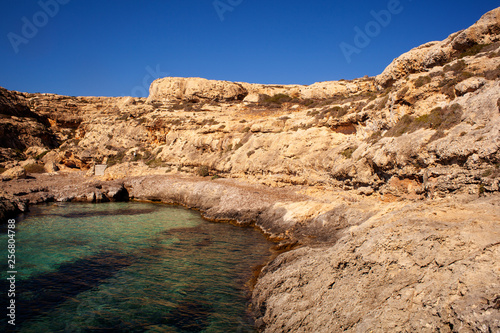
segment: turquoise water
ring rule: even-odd
[[[207,222],[196,212],[181,208],[157,204],[137,203],[108,203],[104,204],[62,204],[34,207],[28,216],[17,219],[16,240],[16,331],[25,332],[254,332],[253,327],[248,315],[248,289],[245,285],[252,275],[252,268],[268,259],[271,244],[256,230],[224,224]],[[2,308],[7,305],[7,237],[5,226],[1,234],[0,251],[2,259],[1,266]],[[7,323],[6,314],[1,314],[0,331],[12,330],[12,326]]]

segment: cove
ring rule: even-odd
[[[15,332],[90,332],[109,331],[132,332],[255,332],[248,312],[248,282],[252,275],[252,268],[266,261],[269,257],[272,244],[255,229],[237,227],[229,224],[208,222],[197,212],[179,207],[150,203],[60,204],[33,207],[30,213],[17,219],[16,240],[16,304],[17,308]],[[7,308],[7,259],[1,261],[2,310]],[[2,259],[7,257],[7,238],[5,226],[2,226],[0,251]],[[0,324],[2,331],[12,331],[13,327],[7,323],[6,313],[2,313]]]

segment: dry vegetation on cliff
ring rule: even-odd
[[[77,97],[13,92],[0,88],[0,170],[6,189],[12,187],[8,200],[0,199],[0,211],[23,211],[26,200],[80,200],[101,201],[116,194],[90,178],[84,185],[46,191],[21,182],[27,189],[16,191],[12,178],[38,177],[46,180],[69,171],[89,171],[97,162],[109,165],[103,180],[122,180],[133,198],[179,203],[202,210],[209,218],[255,224],[270,235],[289,244],[308,245],[279,256],[263,270],[254,292],[254,308],[260,327],[268,332],[284,330],[327,331],[463,331],[492,332],[500,329],[498,262],[500,167],[500,8],[486,14],[477,24],[440,42],[432,42],[412,50],[393,61],[380,76],[349,81],[323,82],[308,86],[276,86],[215,81],[196,78],[165,78],[153,82],[148,99],[135,98]],[[77,190],[78,197],[68,195]]]

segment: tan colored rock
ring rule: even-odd
[[[29,159],[19,162],[19,165],[23,167],[25,167],[29,165],[37,164],[37,161],[33,158],[29,158]]]
[[[261,102],[263,98],[266,95],[257,93],[250,93],[252,94],[248,94],[243,100],[244,102],[251,103],[257,103]]]
[[[496,8],[482,16],[480,20],[467,29],[452,35],[443,41],[437,42],[431,42],[413,49],[397,58],[376,78],[377,83],[383,87],[385,87],[396,80],[406,76],[408,74],[422,71],[445,63],[458,53],[475,44],[489,44],[500,40],[500,8]]]
[[[28,156],[36,157],[46,152],[47,152],[47,148],[42,147],[38,146],[31,146],[33,147],[29,147],[24,153]]]
[[[265,267],[253,292],[253,308],[257,316],[257,324],[263,332],[398,332],[443,331],[452,332],[449,327],[468,332],[497,332],[500,328],[499,288],[500,276],[496,273],[500,268],[500,247],[498,241],[500,235],[499,210],[494,198],[467,203],[459,203],[455,200],[441,201],[436,212],[434,204],[417,203],[413,204],[389,204],[381,216],[376,215],[360,225],[346,229],[345,235],[334,246],[319,248],[302,248],[283,253]]]
[[[41,159],[44,164],[52,163],[57,164],[62,160],[58,152],[54,151],[50,151]]]
[[[497,8],[483,15],[479,21],[467,29],[461,32],[453,39],[452,44],[453,48],[457,50],[462,50],[475,44],[487,44],[495,42],[499,40],[500,30],[500,8]]]
[[[304,86],[298,89],[301,98],[306,99],[323,99],[338,95],[343,95],[347,96],[361,92],[365,92],[376,91],[375,85],[373,79],[357,79],[350,81],[331,81],[315,83],[309,86]]]
[[[249,93],[240,84],[226,81],[221,81],[209,80],[201,78],[182,78],[168,77],[166,78],[158,79],[153,82],[150,87],[150,93],[146,103],[152,103],[158,101],[187,100],[205,100],[224,101],[241,100]]]
[[[53,173],[59,171],[59,167],[53,162],[49,162],[44,165],[45,170],[49,173]]]
[[[467,93],[473,92],[479,89],[484,86],[487,81],[483,78],[479,77],[471,77],[473,78],[466,79],[466,80],[459,83],[455,86],[455,91],[458,96],[461,96],[466,94]]]
[[[7,170],[1,175],[3,179],[25,179],[27,175],[26,171],[23,166],[18,166]]]
[[[120,109],[125,108],[129,106],[134,105],[136,104],[136,100],[135,98],[128,96],[130,97],[123,97],[121,101],[118,102],[118,107],[120,107]]]

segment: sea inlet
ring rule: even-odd
[[[150,203],[127,203],[81,204],[59,203],[43,206],[33,206],[30,213],[16,218],[15,249],[15,268],[16,272],[15,291],[15,326],[9,324],[7,305],[11,298],[7,297],[10,284],[8,272],[8,229],[2,225],[0,249],[2,261],[1,280],[3,313],[0,323],[0,331],[40,332],[255,332],[248,309],[249,281],[252,276],[252,268],[264,263],[269,258],[272,244],[258,231],[225,223],[207,222],[197,212],[174,206]]]

